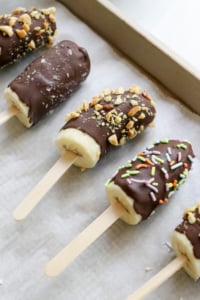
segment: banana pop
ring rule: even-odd
[[[181,256],[182,255],[186,256],[187,260],[184,266],[185,271],[195,280],[200,279],[200,203],[188,209],[184,212],[183,219],[182,223],[177,226],[173,233],[171,243],[172,241],[172,246],[177,256]]]
[[[94,167],[101,157],[107,153],[111,146],[120,146],[124,145],[126,141],[134,138],[146,128],[153,120],[155,116],[155,108],[154,103],[150,96],[145,92],[141,91],[139,87],[132,87],[127,90],[120,88],[114,90],[108,89],[102,92],[99,96],[93,97],[91,104],[84,101],[83,105],[74,112],[70,113],[67,117],[67,122],[61,130],[56,140],[56,143],[60,151],[61,155],[65,155],[66,150],[73,152],[78,155],[74,164],[84,168],[90,168]]]
[[[66,97],[77,89],[82,81],[84,81],[88,75],[90,70],[90,60],[86,50],[73,42],[68,40],[65,40],[60,42],[55,46],[51,48],[42,55],[34,60],[31,64],[26,67],[26,69],[11,82],[6,89],[4,94],[6,99],[10,106],[17,108],[17,112],[16,115],[21,122],[27,127],[31,127],[41,120],[44,115],[51,111],[66,99]]]
[[[168,202],[169,197],[184,183],[192,164],[194,154],[190,143],[184,141],[163,139],[154,143],[152,146],[147,147],[145,151],[139,153],[133,160],[129,161],[126,165],[119,169],[117,173],[107,182],[106,187],[107,198],[111,204],[116,201],[120,202],[126,209],[126,212],[123,214],[122,219],[129,224],[137,224],[151,215],[155,210],[157,206]]]
[[[53,6],[49,8],[40,10],[35,8],[28,10],[24,8],[17,8],[13,10],[11,14],[5,14],[0,17],[0,68],[5,66],[18,60],[25,55],[42,46],[47,45],[51,46],[53,44],[56,31],[56,21],[55,14],[56,10]]]

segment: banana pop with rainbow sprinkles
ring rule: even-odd
[[[166,204],[172,195],[185,181],[192,166],[194,155],[191,144],[186,141],[164,139],[155,143],[141,152],[134,158],[126,163],[124,166],[119,168],[112,178],[108,180],[105,186],[107,198],[111,206],[86,228],[86,229],[47,264],[45,273],[49,276],[56,276],[61,272],[79,255],[107,229],[117,220],[120,218],[127,223],[135,225],[146,219],[153,214],[158,206]]]

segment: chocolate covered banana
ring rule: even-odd
[[[107,229],[117,220],[120,218],[128,224],[136,224],[149,217],[155,211],[156,207],[164,203],[168,202],[168,198],[184,183],[192,164],[194,155],[190,142],[175,140],[169,140],[165,139],[156,142],[145,150],[139,153],[134,159],[127,162],[124,166],[120,168],[114,176],[108,180],[105,186],[107,198],[111,205],[95,220],[51,260],[46,266],[45,271],[48,276],[56,276],[66,268],[79,255]]]
[[[188,274],[195,280],[198,280],[200,277],[200,203],[188,209],[184,212],[182,224],[178,225],[173,233],[171,241],[173,249],[177,256],[186,256],[187,260],[183,267]]]
[[[136,224],[147,218],[155,211],[156,207],[164,203],[168,202],[168,198],[184,183],[192,164],[194,154],[190,143],[185,141],[173,140],[164,139],[156,142],[145,150],[139,153],[135,158],[119,169],[117,173],[106,183],[106,192],[108,200],[111,204],[116,201],[120,202],[127,211],[122,215],[122,219],[129,224]]]
[[[65,40],[60,42],[55,46],[49,49],[42,55],[34,60],[31,64],[27,66],[25,70],[11,82],[5,90],[4,96],[10,105],[15,107],[19,110],[16,115],[21,122],[27,127],[30,127],[36,124],[46,114],[54,109],[58,105],[64,101],[68,95],[75,91],[83,80],[85,80],[89,73],[90,69],[90,60],[87,51],[83,48],[80,47],[72,41]]]
[[[171,240],[172,247],[177,257],[174,259],[165,267],[145,283],[134,292],[127,297],[126,300],[140,300],[144,299],[152,292],[173,275],[182,268],[195,280],[198,280],[200,277],[200,202],[198,204],[186,210],[183,215],[183,219],[182,223],[177,226],[174,231],[172,235]]]
[[[23,56],[32,51],[42,46],[47,45],[52,45],[56,31],[56,22],[55,15],[56,9],[53,7],[46,9],[40,9],[34,8],[27,10],[24,8],[17,8],[13,10],[11,14],[5,14],[0,17],[0,68],[6,65],[14,62],[18,60]]]
[[[121,146],[128,140],[135,138],[140,133],[152,122],[155,116],[155,110],[154,103],[150,96],[145,92],[141,91],[137,86],[126,90],[119,88],[115,90],[108,89],[92,99],[91,103],[84,101],[83,105],[75,112],[70,113],[67,117],[67,122],[61,130],[56,140],[56,143],[62,156],[66,150],[76,153],[78,157],[74,163],[76,165],[85,168],[90,168],[94,167],[101,157],[107,153],[111,146]]]

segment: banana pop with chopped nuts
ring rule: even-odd
[[[188,274],[195,280],[198,280],[200,277],[200,202],[198,204],[188,209],[184,212],[183,219],[182,223],[177,226],[172,235],[171,243],[174,250],[177,256],[182,256],[180,255],[186,256],[187,260],[183,267]]]
[[[39,9],[34,8],[27,10],[24,8],[17,8],[13,10],[11,14],[5,14],[0,17],[0,68],[6,65],[14,62],[20,59],[20,58],[33,50],[45,45],[52,45],[56,31],[56,24],[55,13],[56,9],[52,6],[51,8],[38,10]]]
[[[76,165],[85,168],[90,168],[94,167],[101,157],[109,150],[110,146],[121,146],[128,140],[132,139],[144,130],[153,120],[155,116],[155,108],[154,103],[150,96],[145,91],[140,91],[140,87],[133,87],[126,90],[119,88],[115,90],[108,89],[101,93],[99,96],[93,97],[91,103],[84,101],[82,106],[75,112],[70,113],[67,117],[67,122],[61,130],[56,140],[56,143],[62,155],[68,150],[75,153],[79,156],[74,163]]]
[[[174,193],[185,180],[192,165],[194,154],[190,143],[185,141],[163,139],[163,140],[155,142],[152,146],[148,147],[145,151],[139,153],[135,158],[119,169],[117,173],[106,183],[106,192],[108,200],[111,204],[116,201],[118,201],[126,208],[126,212],[123,214],[122,219],[129,224],[136,224],[147,218],[155,211],[156,207],[167,202],[169,197]]]

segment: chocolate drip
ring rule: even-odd
[[[23,56],[37,48],[38,48],[47,44],[51,45],[53,42],[53,37],[56,30],[56,26],[54,14],[52,13],[50,9],[43,10],[39,10],[35,8],[28,11],[24,9],[18,8],[11,14],[2,15],[0,18],[0,68],[19,59]]]
[[[193,209],[188,211],[184,214],[183,221],[180,225],[177,226],[175,230],[180,233],[186,235],[187,238],[191,243],[193,247],[193,252],[195,257],[199,259],[200,259],[200,206],[198,206]]]
[[[136,94],[136,91],[133,87],[126,91],[120,88],[114,91],[106,90],[97,97],[94,97],[89,105],[84,104],[80,111],[78,109],[78,113],[71,113],[69,116],[69,120],[62,129],[75,128],[89,135],[100,145],[101,151],[101,157],[108,151],[111,144],[116,146],[125,144],[126,140],[134,138],[138,134],[154,119],[155,113],[155,109],[151,98],[145,93],[140,93]]]
[[[148,148],[143,152],[139,153],[136,158],[120,169],[116,175],[111,180],[117,185],[129,196],[134,200],[134,210],[145,219],[153,212],[158,205],[166,203],[175,190],[184,182],[189,170],[191,169],[192,159],[194,156],[191,145],[187,142],[183,142],[176,140],[164,140],[155,143],[154,145]]]
[[[62,41],[54,47],[49,49],[46,53],[36,59],[25,69],[23,73],[10,83],[9,87],[18,95],[19,99],[29,107],[29,113],[30,123],[33,125],[37,123],[45,114],[55,108],[59,104],[65,100],[67,96],[77,89],[81,82],[86,79],[90,69],[90,61],[86,50],[82,48],[70,41]]]

